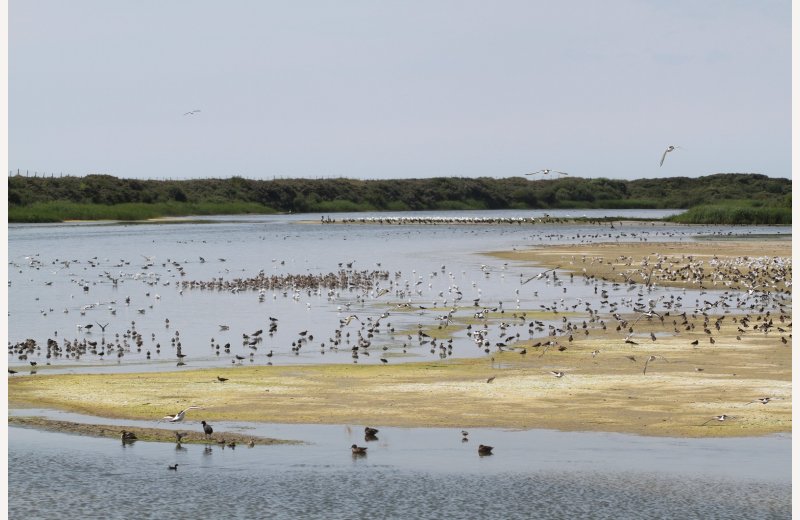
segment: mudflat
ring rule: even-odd
[[[421,363],[370,365],[263,366],[129,374],[46,375],[46,369],[33,376],[10,375],[8,383],[9,407],[53,408],[118,419],[157,419],[190,406],[203,407],[186,413],[189,420],[329,424],[361,424],[409,427],[483,427],[621,432],[646,435],[686,437],[751,436],[791,431],[791,284],[791,243],[748,243],[602,244],[492,253],[546,268],[559,266],[587,277],[646,287],[647,281],[635,273],[640,270],[654,284],[733,290],[733,283],[745,288],[750,284],[769,285],[755,289],[771,294],[768,305],[730,314],[711,291],[702,309],[611,316],[601,312],[583,328],[590,315],[565,318],[576,326],[568,334],[523,340],[480,359],[452,359]],[[526,319],[524,309],[502,319]],[[762,274],[753,275],[760,264],[770,264]],[[780,269],[788,270],[788,278],[781,281]],[[655,271],[659,261],[666,274]]]

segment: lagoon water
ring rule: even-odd
[[[562,309],[597,297],[579,277],[520,284],[542,268],[501,261],[481,253],[553,244],[618,241],[698,240],[707,237],[791,236],[791,227],[676,226],[650,223],[542,225],[459,225],[319,224],[320,215],[187,218],[156,224],[87,223],[9,226],[9,343],[33,339],[43,346],[48,339],[123,344],[131,328],[143,336],[141,351],[130,339],[120,358],[115,347],[77,358],[46,357],[44,349],[25,358],[9,353],[8,365],[26,373],[141,371],[210,367],[232,370],[243,364],[353,363],[349,343],[333,348],[333,335],[343,319],[355,313],[362,322],[381,319],[383,326],[371,339],[375,354],[358,358],[359,363],[399,362],[439,358],[444,353],[407,338],[421,326],[432,326],[460,292],[459,314],[466,316],[485,307],[512,313],[552,306]],[[205,450],[196,444],[176,452],[174,445],[138,442],[126,448],[117,441],[14,428],[9,431],[9,518],[268,518],[560,518],[788,518],[791,513],[790,435],[753,439],[663,439],[593,433],[475,430],[464,444],[457,430],[380,428],[379,441],[369,444],[368,456],[353,460],[348,449],[365,425],[328,426],[219,424],[214,427],[279,438],[305,440],[307,445]],[[181,281],[246,278],[258,275],[322,275],[342,271],[388,272],[370,287],[311,290],[301,287],[263,292],[181,289]],[[486,357],[463,333],[454,337],[452,357]],[[541,216],[543,212],[436,212],[443,217]],[[699,292],[654,288],[644,300],[680,294],[687,309],[700,297]],[[640,295],[608,284],[612,299],[629,312]],[[586,212],[588,216],[661,216],[660,212]],[[475,451],[479,442],[496,446],[496,455],[480,458]],[[264,340],[250,348],[242,337],[263,328]],[[35,412],[72,420],[114,422],[46,411]],[[181,342],[185,365],[178,368],[173,338]],[[268,336],[269,317],[278,318],[278,332]],[[301,349],[292,349],[302,330],[308,333]],[[215,344],[231,343],[230,353],[216,353]],[[550,216],[581,216],[584,212],[552,212]],[[339,220],[360,215],[330,215]],[[181,428],[200,427],[188,420]],[[178,462],[177,473],[165,468]]]

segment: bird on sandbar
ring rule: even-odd
[[[211,425],[207,424],[205,420],[201,421],[201,423],[203,427],[203,430],[206,437],[206,438],[210,437],[213,433],[213,429]]]
[[[199,409],[202,407],[195,406],[191,406],[187,408],[176,413],[178,414],[165,416],[161,419],[170,422],[179,422],[184,420],[186,412],[191,409]]]
[[[187,434],[183,432],[176,431],[174,432],[176,439],[176,443],[180,444],[183,437],[185,437]]]

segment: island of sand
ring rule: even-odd
[[[486,253],[531,266],[531,274],[558,267],[562,277],[572,275],[583,283],[598,283],[598,300],[562,316],[549,311],[549,319],[562,318],[561,332],[521,340],[478,359],[449,359],[431,362],[373,365],[266,366],[123,374],[47,375],[44,369],[34,376],[12,375],[8,381],[10,408],[49,408],[125,420],[156,419],[192,405],[202,407],[202,418],[208,421],[247,421],[283,423],[380,425],[406,427],[483,427],[617,432],[657,436],[698,437],[751,436],[791,432],[791,241],[594,244]],[[701,290],[703,296],[666,310],[619,313],[601,305],[603,291],[624,290],[647,301],[648,290],[658,285]],[[490,327],[514,320],[533,323],[543,317],[541,309],[517,310],[487,315],[483,322]],[[463,320],[428,332],[441,338],[462,332],[472,324]],[[737,294],[758,294],[758,299],[737,308]],[[223,374],[228,380],[222,383],[216,377]]]

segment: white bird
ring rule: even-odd
[[[528,173],[525,175],[535,175],[540,173],[544,175],[547,175],[551,173],[556,173],[560,175],[569,175],[569,174],[565,172],[548,169],[544,169],[534,172]]]
[[[167,415],[161,419],[170,422],[178,422],[182,421],[185,417],[186,412],[191,409],[199,409],[202,407],[195,406],[191,406],[181,411],[174,415]]]
[[[673,151],[678,148],[681,148],[678,146],[670,145],[663,153],[660,163],[660,166],[662,166],[667,154],[668,153]]]

